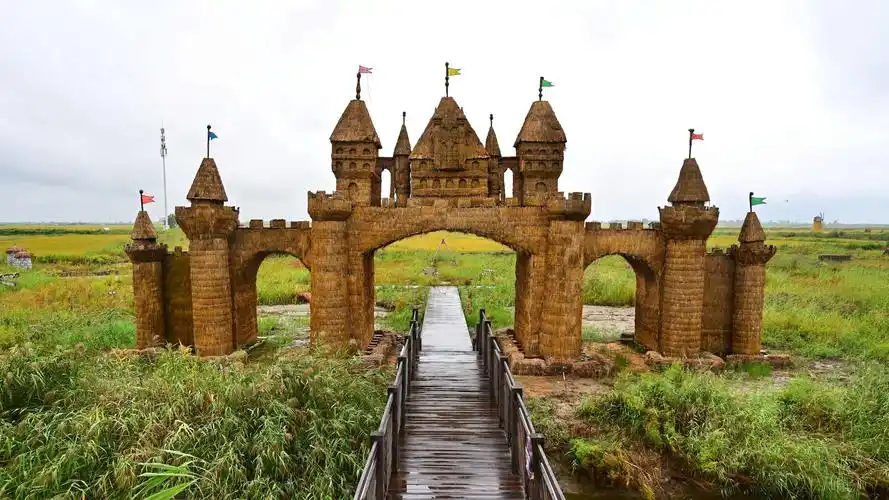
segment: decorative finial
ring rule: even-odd
[[[403,126],[405,125],[406,119],[406,111],[403,111]]]
[[[493,127],[493,114],[490,114],[489,117],[490,122],[490,126]]]
[[[539,100],[542,100],[542,90],[543,86],[544,78],[543,76],[540,76],[539,81]]]
[[[361,76],[361,72],[360,71],[355,75],[357,76],[356,93],[356,100],[360,100],[361,99],[360,94],[361,90],[360,83]]]
[[[141,189],[139,190],[140,200],[140,211],[144,211],[144,199],[143,195],[144,191]]]
[[[753,201],[753,197],[754,193],[753,192],[749,192],[749,211],[752,212]]]
[[[447,61],[445,64],[446,70],[445,87],[446,93],[446,97],[448,96],[449,78],[450,73],[449,68],[449,64]]]

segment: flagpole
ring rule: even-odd
[[[361,77],[361,72],[359,71],[356,75],[357,80],[356,87],[356,100],[360,100],[361,99],[360,95],[361,89],[360,83]]]
[[[143,195],[144,191],[140,189],[139,191],[140,199],[140,212],[143,211],[144,211],[144,200]]]
[[[688,129],[689,133],[689,141],[688,158],[691,159],[692,157],[692,150],[693,136],[694,130],[695,129],[692,128]]]
[[[207,127],[207,139],[206,137],[207,143],[207,157],[209,160],[210,156],[210,139],[211,125],[208,124]]]
[[[445,85],[446,93],[446,97],[448,97],[449,77],[449,63],[447,62],[445,63],[446,71]]]
[[[749,194],[749,211],[752,212],[752,199],[754,194],[755,193],[751,192]]]
[[[539,83],[539,100],[542,100],[542,92],[544,77],[542,76],[540,76]]]
[[[165,160],[167,152],[165,141],[165,130],[163,126],[160,128],[161,134],[161,153],[163,169],[163,176],[164,198],[164,211],[163,226],[165,230],[169,229],[168,221],[167,194],[167,188],[166,175]]]

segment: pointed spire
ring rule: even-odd
[[[501,153],[498,141],[495,132],[493,128],[493,114],[489,114],[490,125],[485,144],[485,148],[490,156],[495,157],[500,157]]]
[[[514,146],[517,146],[519,142],[549,142],[566,143],[566,136],[551,106],[548,101],[540,100],[533,102],[515,142]]]
[[[411,151],[411,147],[405,122],[406,118],[406,112],[403,112],[403,122],[395,147],[394,152],[394,156],[404,155],[405,156],[410,155]]]
[[[454,144],[461,162],[468,158],[485,158],[489,156],[473,128],[469,123],[463,111],[452,97],[443,97],[436,108],[433,115],[411,153],[411,159],[441,157],[441,140]],[[438,142],[439,150],[435,149]]]
[[[135,241],[155,242],[157,239],[157,234],[146,211],[140,210],[135,221],[133,229],[131,233],[131,239]]]
[[[218,204],[222,204],[228,200],[219,172],[214,159],[210,158],[204,158],[196,174],[190,189],[187,195],[187,199],[192,202],[210,202]]]
[[[749,211],[746,216],[741,229],[738,240],[741,243],[753,243],[765,241],[766,235],[755,212]]]
[[[376,132],[368,110],[364,101],[356,99],[349,102],[347,106],[336,125],[330,137],[330,142],[373,142],[378,149],[382,147],[380,140]]]
[[[673,204],[680,203],[702,203],[710,201],[709,193],[703,179],[699,166],[694,158],[689,158],[684,161],[676,184],[669,196],[668,201]]]

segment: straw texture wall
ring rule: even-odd
[[[734,307],[732,325],[731,352],[737,354],[759,354],[761,349],[762,314],[763,302],[763,291],[765,283],[765,265],[736,265],[735,276],[736,287],[734,297]]]
[[[701,349],[717,354],[725,354],[731,352],[732,324],[732,318],[734,295],[734,284],[735,262],[731,256],[721,251],[715,251],[706,255],[705,262],[705,286],[703,320],[701,342]]]
[[[642,263],[634,260],[630,260],[631,265],[634,269],[636,277],[635,308],[635,340],[642,345],[651,350],[660,350],[659,341],[660,317],[659,313],[660,303],[660,288],[658,277],[644,269]]]
[[[311,306],[310,329],[311,341],[329,347],[341,347],[347,345],[351,337],[351,322],[348,277],[349,272],[347,239],[348,237],[346,221],[315,220],[312,225],[311,237],[312,267],[311,279],[313,300]]]
[[[666,246],[666,256],[663,280],[662,313],[662,332],[661,347],[664,355],[678,357],[694,355],[700,350],[700,334],[702,326],[702,316],[704,285],[704,264],[705,242],[700,240],[668,240]]]
[[[579,221],[552,221],[549,228],[549,235],[546,256],[547,273],[541,325],[540,348],[546,359],[558,363],[568,363],[574,360],[580,352],[580,338],[576,333],[581,330],[583,273],[584,267],[583,223]]]
[[[190,267],[195,345],[197,352],[202,355],[223,355],[233,351],[233,330],[232,297],[228,242],[221,238],[205,240],[193,240],[190,245]]]
[[[136,347],[140,349],[153,346],[165,341],[165,323],[163,289],[163,255],[158,260],[143,262],[134,262],[133,271],[134,301],[135,309],[140,312],[136,317]]]
[[[164,261],[164,287],[165,309],[167,321],[166,342],[176,345],[181,344],[187,346],[194,346],[192,299],[190,264],[190,258],[188,253],[177,247],[174,252],[167,255]]]

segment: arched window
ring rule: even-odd
[[[454,187],[454,183],[452,179],[447,179],[446,182],[446,188],[452,188]]]
[[[348,189],[348,195],[350,199],[355,200],[358,198],[358,194],[359,188],[357,184],[358,183],[353,182],[349,184]]]
[[[433,182],[432,187],[435,188],[439,188],[441,187],[441,183],[439,179],[434,179]]]
[[[466,188],[467,186],[466,180],[464,179],[460,179],[458,184],[459,188]]]
[[[357,163],[355,162],[350,162],[349,166],[350,170],[353,170],[357,168]]]
[[[543,193],[547,192],[547,188],[546,184],[542,182],[538,182],[535,187],[537,192],[539,193]]]
[[[364,155],[368,155],[370,154],[370,150],[368,148],[364,148],[362,151],[363,156]]]
[[[479,179],[475,178],[477,179],[472,179],[471,186],[474,187],[479,187],[480,184]]]

